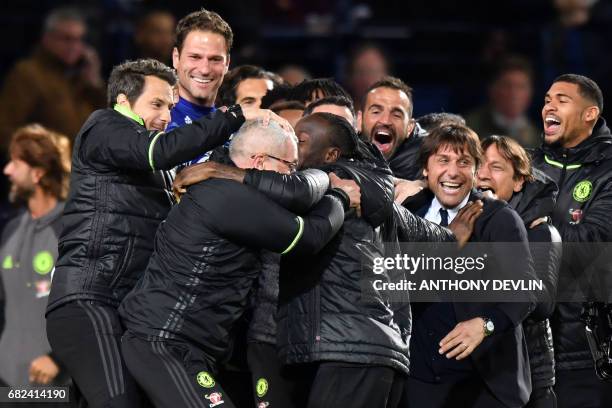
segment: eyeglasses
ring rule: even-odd
[[[298,165],[297,161],[295,162],[291,162],[275,156],[265,153],[260,153],[251,156],[251,159],[255,158],[258,155],[262,155],[281,162],[286,165],[291,172],[295,172],[297,169],[297,165]]]

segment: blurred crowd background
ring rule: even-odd
[[[150,1],[144,0],[82,0],[78,1],[21,0],[2,3],[0,15],[0,80],[0,164],[6,164],[8,140],[16,128],[32,122],[37,122],[72,139],[91,110],[105,105],[104,82],[113,66],[127,59],[153,57],[170,64],[175,22],[183,16],[202,7],[216,11],[231,25],[235,35],[230,68],[243,64],[256,64],[279,74],[289,83],[296,83],[305,78],[332,77],[350,92],[359,108],[360,99],[368,86],[388,73],[401,78],[414,88],[414,117],[440,111],[461,113],[476,131],[504,124],[505,131],[527,146],[538,144],[541,125],[539,117],[544,91],[558,74],[570,72],[586,75],[598,82],[606,97],[612,90],[612,56],[607,52],[612,39],[612,2],[605,0],[462,0],[397,0],[375,1],[351,0]],[[43,22],[51,10],[67,6],[76,8],[84,17],[84,24],[49,28]],[[0,228],[10,212],[6,177],[0,183]],[[68,92],[49,72],[55,69],[74,87]],[[51,69],[36,70],[33,60]],[[45,86],[40,91],[32,76]]]

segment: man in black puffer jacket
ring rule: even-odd
[[[155,60],[138,60],[115,67],[109,80],[109,109],[95,111],[83,126],[75,141],[72,163],[71,188],[62,219],[63,231],[59,239],[59,253],[47,309],[47,333],[53,351],[68,370],[87,402],[94,407],[137,407],[140,403],[139,392],[124,365],[119,350],[119,339],[123,332],[116,309],[127,292],[131,289],[146,267],[153,249],[152,238],[159,224],[166,216],[172,204],[169,176],[160,170],[167,170],[225,142],[231,133],[239,128],[244,119],[239,108],[213,114],[166,134],[162,132],[169,122],[176,76],[171,69]],[[259,110],[244,113],[250,117],[263,115]]]
[[[524,332],[528,347],[533,389],[527,408],[553,408],[557,406],[556,397],[552,388],[555,382],[554,367],[554,352],[550,325],[548,320],[554,309],[559,269],[561,258],[561,239],[557,229],[547,221],[553,210],[558,189],[551,179],[536,169],[532,169],[530,159],[526,151],[514,140],[504,136],[491,136],[481,142],[485,159],[477,174],[477,187],[483,190],[490,190],[501,200],[507,201],[511,207],[515,209],[524,222],[527,230],[536,275],[544,284],[544,290],[534,311],[523,323]]]
[[[158,229],[155,240],[156,246],[150,262],[142,278],[121,304],[120,313],[127,330],[121,341],[127,367],[157,407],[216,405],[234,406],[214,375],[218,363],[227,358],[236,324],[246,310],[251,290],[261,271],[260,249],[286,254],[293,251],[307,255],[318,252],[342,226],[344,212],[358,195],[356,183],[349,183],[354,187],[330,190],[305,217],[296,216],[252,188],[232,181],[214,179],[192,185]],[[230,150],[231,160],[240,168],[259,168],[288,173],[297,161],[297,144],[294,137],[272,123],[266,129],[258,122],[247,122],[233,138]]]
[[[298,257],[282,260],[281,269],[277,346],[281,362],[288,365],[289,376],[293,382],[293,406],[325,407],[354,406],[393,406],[399,397],[403,375],[408,372],[408,358],[409,322],[398,317],[388,299],[381,292],[369,290],[362,293],[362,287],[373,287],[367,281],[374,276],[362,275],[362,263],[384,254],[380,226],[393,215],[393,201],[392,176],[380,153],[373,146],[358,141],[350,124],[340,117],[325,113],[316,113],[302,119],[296,127],[300,150],[300,165],[304,167],[320,167],[356,181],[361,189],[361,217],[349,215],[338,235],[313,259],[305,260]],[[440,227],[437,232],[442,239],[453,240],[451,232]],[[260,402],[266,403],[265,396]]]
[[[258,403],[289,408],[306,402],[298,393],[297,402],[292,400],[294,382],[290,379],[301,369],[289,366],[281,367],[278,363],[276,348],[276,313],[279,290],[279,256],[265,251],[262,255],[261,271],[256,294],[253,298],[252,316],[247,334],[249,366],[252,372],[255,397]],[[312,132],[313,119],[307,120],[297,128],[298,132],[310,127],[309,131],[301,133],[301,167],[322,166],[326,160],[337,160],[336,155],[326,156],[330,151],[336,154],[341,145],[334,138],[326,137],[329,131],[340,137],[348,137],[343,127],[338,125],[338,121],[325,122],[326,116],[315,116],[318,131]],[[384,241],[388,243],[399,239],[404,242],[435,241],[454,241],[454,237],[449,231],[412,214],[401,206],[396,205],[384,224]],[[182,172],[174,182],[178,187],[206,178],[227,178],[255,186],[252,176],[256,173],[260,178],[267,177],[267,182],[257,182],[256,188],[270,196],[270,191],[282,192],[296,189],[296,185],[292,183],[287,188],[287,180],[272,180],[266,175],[209,162],[195,166]],[[368,173],[375,173],[374,179],[384,180],[388,173],[386,166],[374,149],[369,163],[358,160],[347,162],[342,157],[338,170],[368,186],[375,185]],[[363,218],[373,217],[375,223],[380,222],[388,198],[383,184],[379,187],[370,189],[362,212]],[[408,339],[410,335],[410,305],[406,302],[391,306],[402,339]],[[350,243],[345,246],[341,246],[338,255],[342,263],[359,262],[361,249],[368,249],[363,246],[349,254]],[[352,361],[351,357],[345,356],[338,361]],[[361,356],[355,358],[363,359],[367,351],[362,350]],[[298,214],[305,209],[294,208]],[[289,273],[289,281],[295,278]],[[356,274],[354,285],[358,286]],[[347,280],[346,285],[351,286],[351,282]],[[329,172],[336,167],[328,167]],[[450,226],[451,230],[459,223]],[[275,202],[279,199],[277,192]]]
[[[601,382],[595,375],[594,365],[585,334],[585,325],[580,321],[584,299],[601,300],[610,299],[612,276],[609,266],[594,263],[600,256],[610,251],[607,243],[612,242],[612,224],[609,219],[612,212],[612,134],[601,115],[603,108],[603,96],[597,84],[590,79],[579,75],[567,74],[556,78],[546,95],[542,113],[544,128],[544,142],[541,147],[533,152],[533,166],[541,170],[554,180],[559,187],[559,194],[552,216],[553,223],[559,231],[564,243],[563,260],[559,278],[557,306],[550,320],[553,334],[556,366],[556,390],[561,408],[590,408],[609,407],[612,395],[612,385]]]

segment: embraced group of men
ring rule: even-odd
[[[557,78],[547,92],[542,112],[544,135],[542,147],[529,154],[512,139],[497,135],[482,140],[455,115],[433,114],[414,122],[411,88],[396,78],[386,78],[370,87],[358,115],[347,98],[318,91],[295,127],[270,111],[237,105],[217,110],[212,106],[228,66],[233,32],[218,14],[203,10],[188,15],[178,23],[173,70],[156,60],[129,61],[114,68],[108,83],[108,108],[94,112],[79,131],[73,151],[70,192],[64,208],[58,254],[47,310],[47,334],[54,357],[72,377],[79,399],[94,407],[193,407],[238,406],[239,394],[252,394],[256,407],[593,407],[604,407],[610,385],[597,380],[580,316],[581,303],[555,304],[561,258],[566,259],[560,273],[577,275],[589,260],[575,254],[561,254],[557,246],[540,253],[530,252],[529,242],[607,242],[612,231],[607,220],[612,192],[612,136],[602,117],[603,97],[597,85],[586,77],[570,74]],[[536,273],[545,284],[544,295],[530,302],[474,302],[394,303],[383,291],[362,290],[363,265],[400,242],[468,242],[515,242],[512,267],[518,273]],[[227,365],[228,357],[244,346],[252,382],[230,393],[218,372]],[[204,155],[208,161],[191,165]]]

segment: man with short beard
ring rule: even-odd
[[[399,79],[392,77],[386,77],[374,84],[368,89],[362,109],[358,115],[358,125],[364,138],[377,146],[388,162],[395,177],[410,180],[420,179],[420,169],[417,163],[417,154],[422,142],[422,133],[412,117],[413,109],[412,88]]]
[[[60,218],[64,208],[64,200],[66,196],[70,166],[69,160],[70,148],[68,139],[37,125],[30,125],[16,130],[9,147],[10,160],[3,170],[11,184],[9,199],[12,203],[25,207],[18,216],[9,221],[0,240],[0,285],[5,287],[5,296],[6,310],[6,329],[0,340],[0,378],[11,386],[40,385],[45,384],[66,385],[67,375],[51,351],[46,335],[44,315],[58,249],[58,238],[61,225]]]
[[[558,303],[550,320],[555,348],[556,380],[555,390],[561,407],[591,408],[608,407],[612,392],[610,385],[600,381],[595,374],[595,369],[581,316],[583,309],[582,299],[600,300],[610,299],[610,269],[608,265],[597,265],[596,261],[612,239],[610,216],[612,212],[612,133],[601,115],[603,110],[603,95],[598,85],[592,80],[581,75],[565,74],[556,78],[545,96],[542,117],[544,132],[544,144],[532,154],[534,167],[540,169],[559,185],[559,194],[552,216],[553,223],[558,229],[564,242],[563,260],[559,278]],[[577,243],[590,243],[576,248]],[[588,287],[588,292],[578,289]]]

